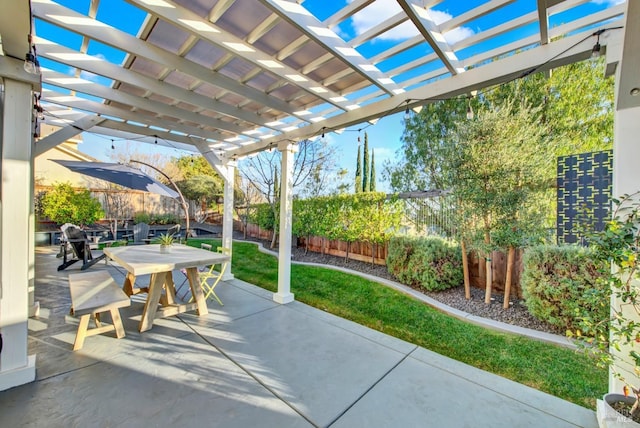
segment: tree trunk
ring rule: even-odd
[[[515,257],[515,247],[509,247],[508,252],[507,263],[507,267],[505,280],[504,295],[504,299],[503,308],[508,310],[509,306],[509,297],[512,280],[512,276],[513,268]]]
[[[372,248],[372,265],[376,264],[375,263],[375,256],[376,244],[374,243],[371,244]]]
[[[349,242],[347,242],[347,246],[345,258],[345,261],[348,261],[349,252],[351,243]]]
[[[275,230],[273,230],[272,233],[272,238],[270,246],[271,249],[274,249],[276,245],[277,235]]]
[[[461,240],[461,248],[462,256],[463,272],[465,292],[465,297],[468,301],[471,298],[470,291],[469,268],[468,265],[468,259],[467,252],[464,240]]]
[[[485,285],[485,304],[490,304],[491,300],[492,286],[492,271],[491,256],[491,252],[487,252],[485,259],[486,272]],[[486,228],[484,238],[486,244],[490,244],[490,236],[489,232]]]

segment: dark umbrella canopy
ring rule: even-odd
[[[129,188],[148,192],[175,198],[179,197],[178,193],[165,185],[143,173],[141,170],[125,165],[113,163],[54,160],[56,162],[72,171],[117,184]]]

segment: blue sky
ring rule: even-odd
[[[334,132],[325,134],[326,140],[337,148],[339,166],[348,169],[351,177],[355,169],[358,134],[364,141],[364,131],[368,134],[370,147],[375,150],[379,189],[386,190],[387,186],[381,180],[382,167],[386,161],[396,159],[403,131],[403,113],[381,118],[375,125],[363,124],[351,127],[340,135]],[[449,32],[444,37],[452,44],[495,25],[536,9],[536,0],[517,0],[512,3]],[[400,8],[395,0],[379,0],[333,29],[348,42],[371,27],[396,13]],[[107,0],[100,3],[98,19],[136,36],[146,14],[122,0]],[[414,27],[407,23],[356,48],[367,59],[416,34]],[[484,0],[444,0],[431,10],[432,16],[436,22],[441,22],[482,4]],[[36,21],[36,35],[79,50],[81,37],[74,33],[58,29],[42,21]],[[82,151],[101,160],[108,160],[113,151],[111,138],[84,132],[83,136],[84,142],[80,147]],[[623,0],[593,0],[552,17],[550,23],[552,27],[574,19],[576,15],[584,15],[621,2]],[[302,4],[322,21],[352,0],[307,0]],[[483,51],[505,43],[513,37],[514,33],[506,33],[487,42],[457,51],[456,55],[462,60]],[[125,52],[91,41],[87,54],[96,55],[113,63],[121,64],[125,57]],[[116,152],[127,146],[134,150],[160,152],[167,156],[179,156],[185,153],[174,149],[140,143],[127,143],[115,139]],[[53,0],[85,15],[89,6],[89,0]],[[429,71],[440,65],[429,64],[393,78],[397,81],[403,81]],[[383,71],[391,70],[399,66],[402,59],[394,57],[393,61],[383,61],[377,65]],[[42,66],[68,74],[74,71],[42,58]],[[517,30],[518,36],[534,34],[539,30],[537,22]],[[91,80],[109,85],[110,80],[92,74]]]

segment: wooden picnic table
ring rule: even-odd
[[[128,296],[144,292],[148,293],[139,327],[140,332],[148,330],[152,327],[154,318],[170,316],[192,310],[196,310],[199,316],[207,315],[208,311],[204,294],[199,284],[197,267],[226,262],[230,261],[230,256],[180,244],[172,244],[170,253],[161,253],[159,244],[148,245],[104,248],[104,254],[127,270],[123,289]],[[189,303],[176,301],[174,281],[172,271],[185,269],[194,301]],[[146,274],[151,274],[149,285],[145,287],[135,287],[136,278]]]

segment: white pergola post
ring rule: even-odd
[[[223,208],[222,237],[222,247],[227,248],[232,257],[233,229],[234,185],[237,162],[229,160],[223,160],[205,148],[202,148],[201,151],[208,162],[220,175],[224,181],[223,199],[224,197]],[[230,262],[222,278],[223,281],[235,279],[232,273],[232,265]]]
[[[640,191],[640,171],[638,164],[640,157],[640,78],[638,71],[640,67],[640,2],[628,0],[624,26],[625,35],[619,63],[615,73],[616,107],[614,118],[614,149],[613,172],[613,196],[617,198],[625,194],[631,195]],[[619,355],[620,359],[615,361],[609,380],[609,391],[621,393],[624,384],[613,374],[614,370],[623,375],[628,384],[640,385],[640,380],[634,373],[635,364],[628,355],[629,349],[623,349]],[[639,316],[631,310],[624,310],[626,315],[640,320]],[[620,308],[620,302],[612,298],[612,306]]]
[[[230,161],[220,168],[224,170],[223,176],[224,180],[224,195],[222,235],[222,246],[228,249],[230,255],[232,254],[233,232],[233,218],[234,196],[234,184],[236,167],[236,163]],[[233,264],[229,263],[228,267],[225,272],[222,278],[223,281],[234,279],[231,269]]]
[[[27,324],[29,313],[29,297],[30,265],[33,261],[31,239],[32,225],[33,219],[31,191],[33,178],[31,153],[33,145],[32,138],[32,84],[4,77],[3,81],[4,89],[4,97],[0,100],[1,116],[1,194],[2,203],[0,209],[0,267],[1,271],[0,294],[0,331],[3,341],[3,348],[0,354],[0,391],[19,385],[33,381],[35,377],[35,355],[31,356],[27,355]]]
[[[278,281],[278,291],[274,294],[273,299],[276,303],[284,304],[292,302],[295,296],[290,292],[291,278],[291,252],[292,230],[293,188],[293,169],[294,155],[298,150],[297,144],[287,143],[282,143],[278,147],[282,155],[281,164],[281,185],[280,208],[279,235]]]

